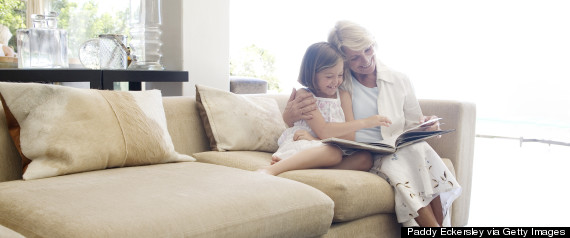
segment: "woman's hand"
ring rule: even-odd
[[[423,127],[425,131],[432,131],[441,130],[439,121],[435,121],[435,122],[422,126]],[[438,118],[437,116],[433,115],[431,116],[422,116],[422,118],[420,120],[420,124],[430,120],[433,119]]]
[[[379,115],[374,115],[364,119],[365,125],[364,129],[365,128],[371,128],[379,126],[383,126],[388,127],[393,123],[387,117]]]
[[[298,130],[294,133],[294,137],[293,139],[294,141],[303,140],[319,140],[319,139],[312,136],[308,131],[304,130]]]
[[[285,122],[289,127],[293,126],[294,122],[301,120],[308,120],[312,119],[310,112],[317,109],[316,100],[311,93],[304,90],[298,90],[298,91],[293,88],[293,90],[282,115]]]

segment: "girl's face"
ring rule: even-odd
[[[320,97],[331,98],[336,98],[337,89],[343,81],[343,74],[344,68],[342,60],[339,60],[335,66],[326,69],[316,73],[316,85],[318,92],[316,92],[316,96]]]
[[[375,57],[374,46],[372,45],[366,49],[361,51],[356,51],[343,47],[343,52],[345,53],[348,64],[351,71],[357,74],[367,75],[372,74],[375,70],[376,65],[375,61]]]

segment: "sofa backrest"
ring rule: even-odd
[[[180,153],[191,155],[198,152],[209,150],[209,143],[205,133],[198,109],[196,103],[197,103],[194,97],[177,96],[178,97],[164,97],[163,102],[167,123],[168,130],[170,134],[176,151]]]
[[[209,142],[206,136],[196,102],[195,97],[177,96],[179,97],[163,97],[163,103],[169,132],[172,138],[173,143],[177,152],[190,155],[196,153],[210,150],[209,146]],[[0,103],[0,182],[22,179],[22,165],[21,158],[11,138],[8,130],[4,111]],[[289,95],[254,94],[245,96],[262,97],[271,97],[277,100],[281,111],[285,106]]]
[[[190,155],[196,153],[210,150],[209,141],[204,130],[200,114],[198,110],[197,103],[194,97],[179,96],[177,97],[163,97],[163,103],[167,120],[167,125],[175,148],[177,152]],[[281,111],[285,108],[288,97],[288,95],[280,94],[249,94],[243,96],[252,97],[268,97],[276,99]]]

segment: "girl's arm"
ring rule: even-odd
[[[345,121],[347,122],[354,121],[354,116],[352,104],[352,99],[350,93],[344,90],[339,90],[340,98],[341,102],[341,106],[343,110],[345,117]],[[351,140],[355,141],[355,132],[357,131],[353,131],[346,134],[342,136],[339,136],[339,138]]]
[[[327,123],[322,116],[319,110],[315,110],[311,112],[312,118],[313,119],[307,120],[308,124],[315,133],[320,139],[324,139],[334,137],[339,137],[350,136],[350,132],[354,138],[354,132],[361,129],[379,126],[389,126],[392,122],[385,117],[377,115],[364,119],[358,120],[354,120],[353,117],[352,110],[350,110],[351,121],[349,121],[342,123],[337,123],[331,122]],[[342,100],[343,96],[341,96],[341,105],[344,104]]]

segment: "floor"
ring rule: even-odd
[[[570,147],[532,142],[526,142],[521,145],[519,140],[476,138],[473,171],[472,194],[468,226],[475,227],[511,227],[532,226],[536,227],[555,226],[570,227],[570,219],[566,218],[570,208],[565,202],[569,200],[570,164]]]

